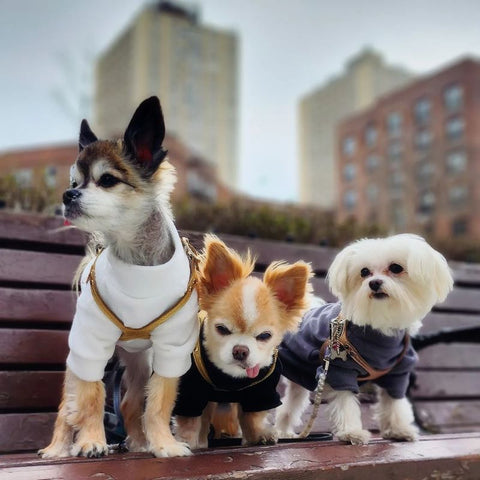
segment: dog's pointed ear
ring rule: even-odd
[[[81,152],[85,147],[94,142],[98,140],[98,139],[91,129],[86,119],[83,119],[81,123],[79,137],[79,152]]]
[[[236,252],[227,247],[220,239],[213,235],[206,235],[204,240],[205,244],[205,250],[200,267],[201,277],[201,288],[208,294],[217,293],[230,285],[234,280],[246,277],[250,274],[253,269],[254,263],[249,253],[244,259]]]
[[[163,149],[162,145],[165,135],[165,128],[163,115],[159,100],[156,96],[152,96],[141,103],[135,112],[124,134],[124,142],[126,154],[145,177],[150,177],[157,169],[166,156],[167,152]]]
[[[265,272],[264,277],[264,282],[274,293],[276,297],[281,303],[285,307],[286,311],[298,314],[307,306],[311,291],[311,286],[309,281],[312,276],[312,271],[311,267],[307,262],[299,261],[293,264],[287,264],[283,262],[276,262],[270,265]]]

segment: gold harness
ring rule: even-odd
[[[200,374],[206,382],[210,384],[215,390],[220,391],[229,391],[227,390],[223,389],[214,384],[209,375],[206,367],[203,360],[201,350],[201,343],[200,334],[197,343],[193,352],[193,359],[196,366]],[[236,389],[236,391],[244,390],[260,383],[267,379],[275,370],[278,356],[278,349],[275,349],[272,363],[268,371],[265,376],[260,379],[253,382],[243,387]],[[199,319],[201,327],[207,316],[206,311],[201,311],[199,314]]]
[[[396,366],[401,362],[407,352],[409,345],[409,336],[407,332],[403,339],[404,346],[402,351],[392,366],[386,369],[380,370],[374,368],[364,359],[348,338],[347,335],[346,321],[342,321],[342,328],[339,336],[337,340],[338,345],[337,349],[339,349],[346,352],[346,355],[350,356],[357,364],[367,372],[367,374],[358,378],[359,381],[369,381],[377,379],[387,374]],[[320,359],[323,360],[326,348],[329,346],[333,349],[335,348],[331,339],[327,339],[322,345],[320,352]]]
[[[183,307],[190,298],[197,282],[196,272],[199,258],[196,251],[187,238],[182,237],[182,243],[189,259],[190,267],[190,275],[188,284],[184,295],[171,307],[146,325],[140,328],[132,328],[124,325],[122,321],[110,308],[103,300],[97,288],[95,269],[96,263],[102,251],[99,252],[90,270],[87,282],[90,283],[92,295],[96,304],[105,316],[120,329],[122,333],[119,340],[124,341],[136,339],[149,339],[153,330],[157,327],[165,322]]]

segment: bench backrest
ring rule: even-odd
[[[74,313],[76,297],[70,286],[73,274],[83,255],[86,236],[77,230],[57,231],[63,222],[58,218],[0,212],[0,452],[27,451],[45,446],[49,442],[60,397],[67,346],[68,331]],[[418,415],[431,429],[444,432],[478,430],[480,426],[480,388],[479,375],[480,344],[434,345],[421,351],[418,373],[418,388],[412,391]],[[336,252],[333,249],[225,235],[219,235],[229,246],[241,252],[249,248],[257,257],[256,272],[261,274],[272,260],[294,261],[302,259],[311,263],[315,272],[313,281],[315,293],[328,301],[334,300],[325,283],[326,272]],[[445,303],[438,305],[425,321],[424,332],[432,332],[444,327],[478,326],[480,309],[480,265],[454,264],[456,287]],[[202,247],[203,233],[183,232],[198,249]]]

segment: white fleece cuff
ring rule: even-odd
[[[108,361],[86,359],[86,358],[76,355],[71,350],[66,361],[67,365],[74,374],[82,380],[92,382],[102,380],[106,365]]]

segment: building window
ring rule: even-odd
[[[46,186],[51,189],[55,188],[57,185],[57,168],[54,166],[47,166],[44,171],[44,175],[45,183]]]
[[[392,209],[392,219],[396,230],[399,231],[404,230],[406,226],[406,216],[404,208],[400,206],[394,206]]]
[[[459,84],[455,84],[446,88],[444,92],[444,105],[447,113],[455,113],[461,110],[463,106],[463,89]]]
[[[451,228],[453,236],[460,236],[464,235],[468,233],[468,225],[466,220],[464,219],[457,219],[452,222],[452,228]]]
[[[414,110],[414,115],[416,124],[420,126],[424,126],[429,124],[431,120],[431,102],[426,98],[422,98],[415,103]]]
[[[446,136],[448,140],[453,141],[461,139],[463,136],[465,125],[464,119],[461,117],[454,117],[456,118],[449,119],[446,124],[445,128],[446,132]]]
[[[390,177],[390,185],[393,187],[397,187],[403,185],[405,180],[405,176],[403,172],[397,171],[395,171]]]
[[[428,130],[421,130],[416,133],[415,138],[415,144],[418,149],[426,149],[431,146],[432,140],[432,133]]]
[[[375,203],[378,199],[379,195],[379,190],[377,185],[373,184],[369,184],[367,188],[366,193],[367,198],[371,203]]]
[[[431,191],[426,191],[422,193],[420,197],[418,209],[419,213],[423,214],[427,214],[431,213],[434,209],[435,207],[436,199],[435,194]]]
[[[377,142],[378,136],[378,132],[376,128],[373,124],[371,124],[366,127],[365,132],[365,142],[367,146],[371,148],[375,146]]]
[[[348,181],[352,181],[355,178],[356,174],[356,165],[351,163],[349,163],[344,166],[343,173],[344,180]]]
[[[347,190],[344,195],[343,200],[344,205],[347,210],[353,210],[355,207],[357,203],[357,195],[356,191],[352,190]]]
[[[397,112],[393,112],[388,115],[387,120],[387,127],[388,135],[391,137],[397,137],[401,136],[402,130],[402,119],[401,115]]]
[[[33,170],[28,168],[24,168],[18,170],[13,173],[14,177],[17,184],[20,188],[28,188],[32,186],[33,180]]]
[[[420,164],[419,164],[417,168],[417,180],[421,183],[425,182],[432,179],[434,175],[435,169],[435,167],[433,163],[424,162]]]
[[[465,152],[461,150],[456,151],[448,152],[446,161],[447,167],[447,173],[461,173],[465,171],[467,166],[467,157]]]
[[[398,141],[393,141],[389,143],[388,148],[388,156],[391,164],[398,164],[401,160],[402,156],[403,148],[402,144]]]
[[[343,153],[347,156],[351,157],[355,153],[356,145],[356,141],[354,137],[353,136],[349,136],[344,139],[343,144]]]
[[[376,155],[369,155],[366,160],[366,166],[369,173],[373,173],[379,166],[380,164],[380,160],[378,156]]]
[[[467,187],[463,186],[453,186],[449,191],[449,202],[452,207],[461,207],[465,205],[467,201],[468,197],[468,191]]]

